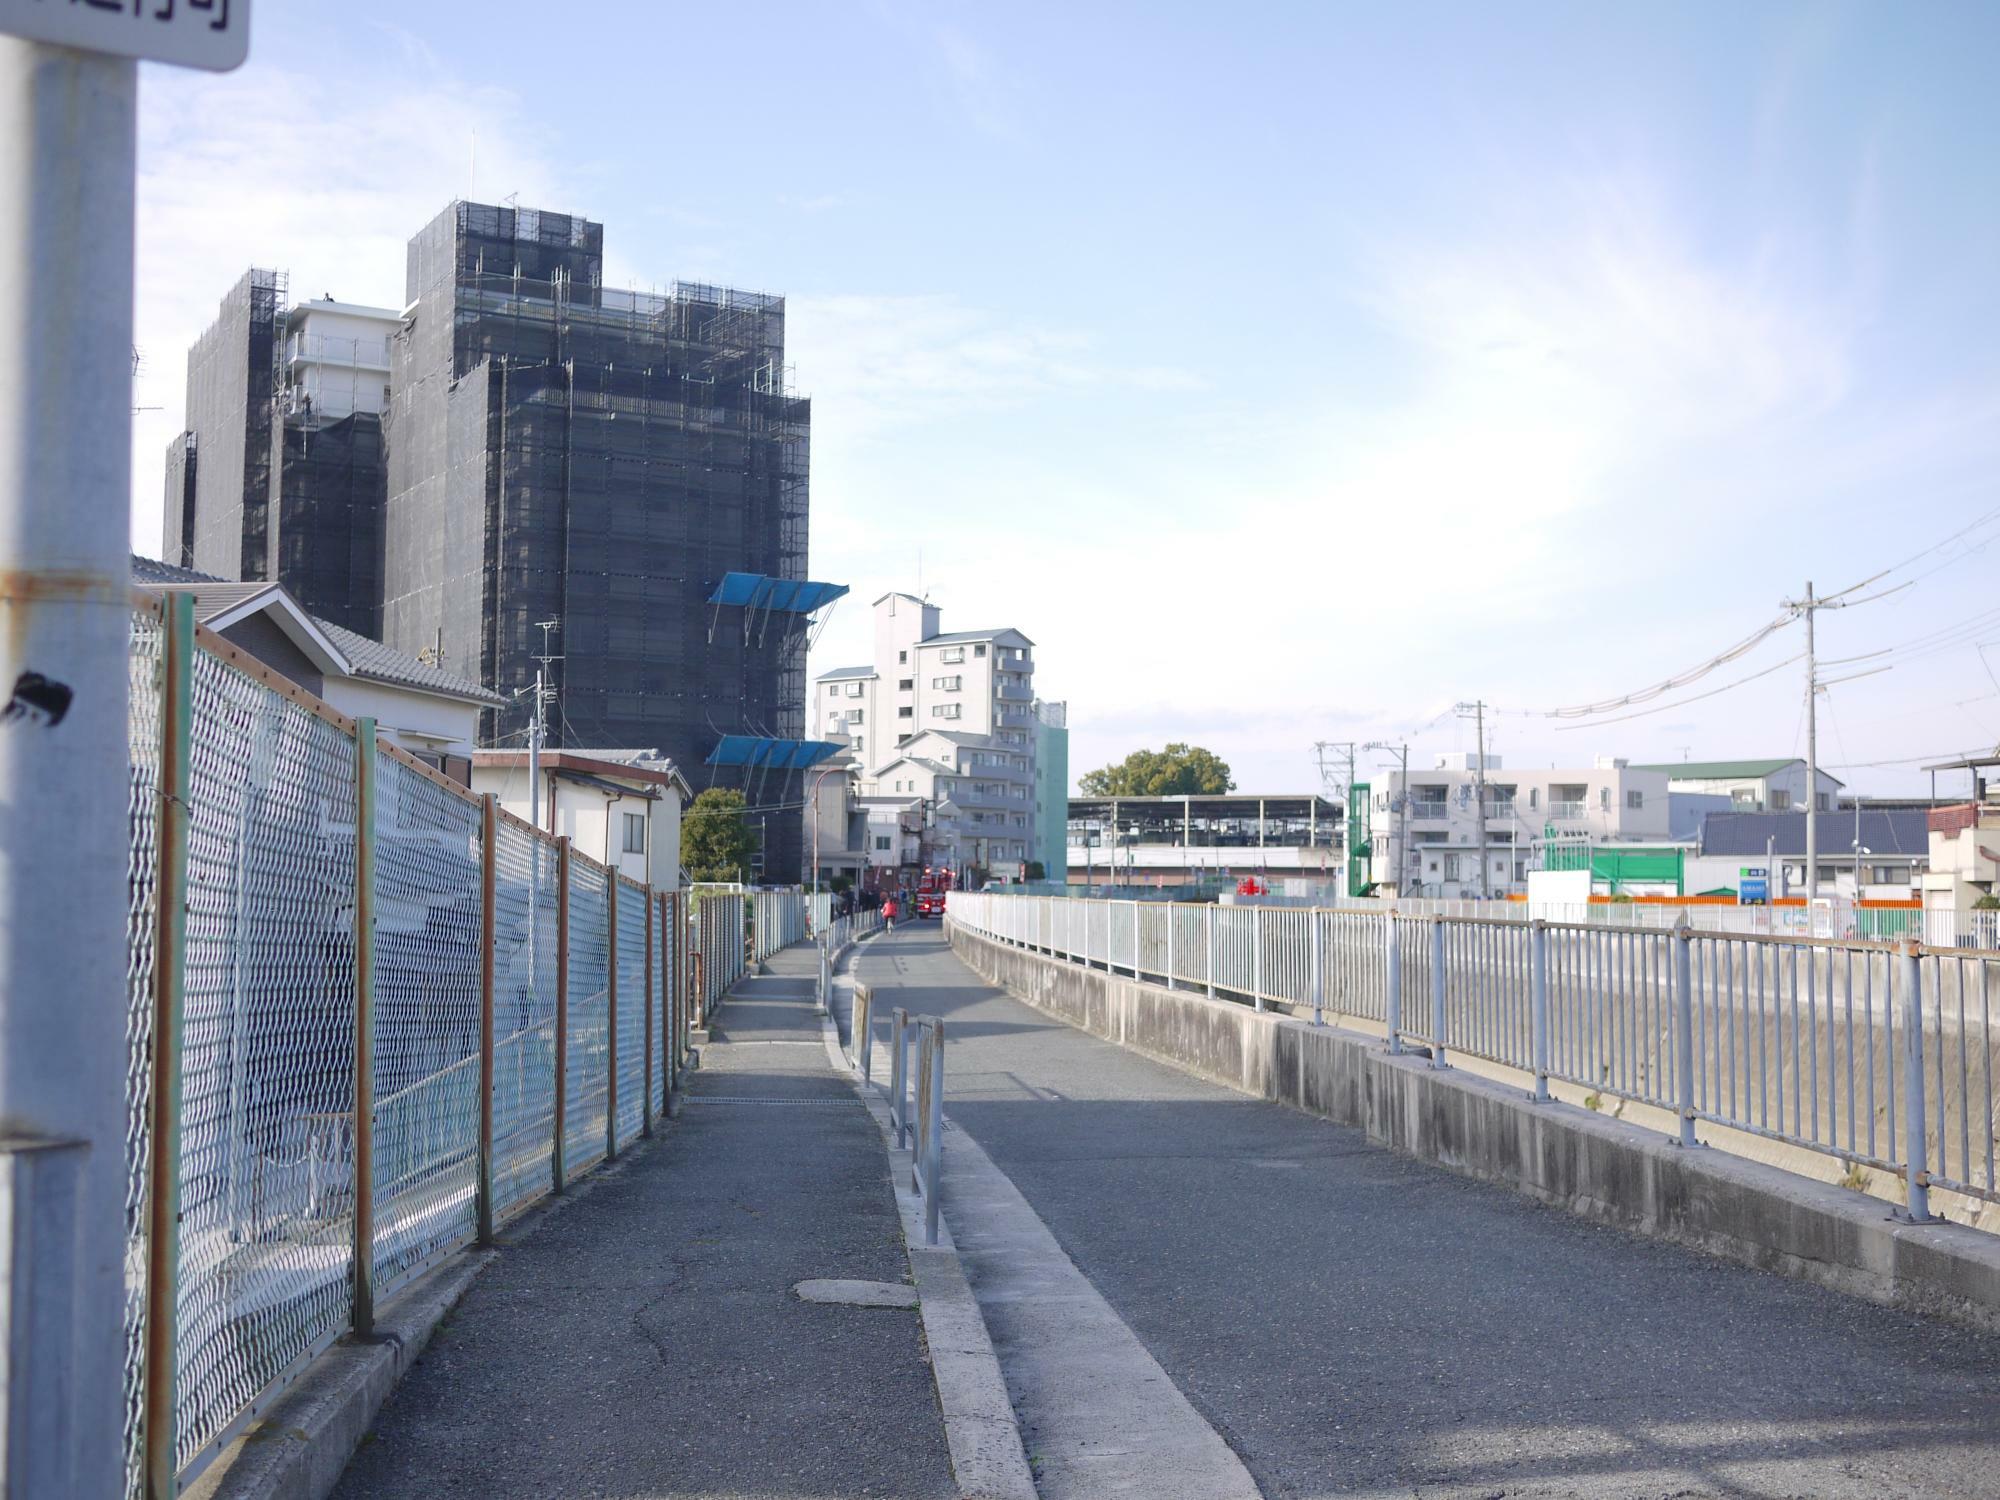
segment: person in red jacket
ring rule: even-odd
[[[898,903],[895,895],[891,894],[885,900],[882,908],[885,930],[892,933],[898,910]]]

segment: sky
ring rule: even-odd
[[[1014,625],[1036,642],[1038,691],[1069,704],[1071,774],[1177,739],[1217,751],[1246,792],[1316,789],[1320,742],[1407,743],[1413,767],[1478,742],[1460,703],[1484,702],[1489,753],[1517,766],[1797,756],[1806,744],[1802,627],[1792,623],[1699,678],[1687,676],[1778,619],[1783,601],[1889,574],[1819,617],[1821,762],[1868,796],[1927,791],[1921,764],[2000,743],[2000,92],[2000,7],[1989,5],[977,5],[888,1],[722,6],[255,0],[250,63],[230,76],[142,68],[133,544],[158,554],[164,450],[181,425],[186,350],[246,266],[286,269],[293,294],[401,306],[406,240],[455,197],[583,213],[604,223],[608,283],[650,288],[681,277],[785,294],[794,383],[812,399],[812,576],[851,585],[813,649],[812,673],[868,658],[870,601],[891,588],[928,593],[951,630]]]

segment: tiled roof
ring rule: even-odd
[[[864,678],[876,675],[874,668],[869,666],[856,666],[839,668],[820,674],[816,680],[821,682],[838,679]]]
[[[1804,812],[1754,813],[1712,812],[1702,822],[1699,845],[1701,854],[1734,857],[1764,856],[1775,838],[1775,853],[1782,857],[1802,857],[1806,840]],[[1860,815],[1860,844],[1876,858],[1928,855],[1928,814],[1926,809],[1896,809],[1873,811],[1864,808]],[[1856,814],[1851,810],[1818,813],[1818,845],[1823,858],[1850,855],[1855,841]]]
[[[366,637],[320,618],[314,621],[350,661],[356,677],[407,687],[492,706],[503,706],[508,700],[490,690]]]

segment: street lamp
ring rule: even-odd
[[[819,890],[819,836],[821,820],[817,799],[819,788],[825,777],[836,772],[846,774],[848,767],[844,765],[830,764],[815,774],[809,788],[806,804],[812,818],[813,831],[812,850],[812,900],[811,911],[816,919]]]

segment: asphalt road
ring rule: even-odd
[[[2000,1340],[1596,1225],[1372,1146],[1361,1133],[1210,1085],[1073,1030],[988,987],[948,953],[940,923],[911,923],[862,950],[857,974],[878,989],[877,1015],[898,1004],[947,1018],[946,1112],[1012,1181],[1073,1260],[1270,1496],[1372,1495],[1686,1497],[2000,1496]],[[1032,1372],[1006,1370],[1016,1396]]]
[[[684,1113],[651,1148],[630,1155],[578,1200],[514,1241],[480,1278],[391,1399],[335,1492],[339,1500],[445,1500],[449,1497],[947,1497],[956,1495],[917,1312],[805,1304],[790,1289],[810,1277],[906,1281],[909,1274],[880,1135],[851,1089],[831,1072],[810,1003],[812,953],[798,947],[772,961],[782,977],[744,981],[722,1009]]]

